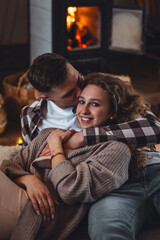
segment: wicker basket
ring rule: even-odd
[[[7,123],[7,116],[3,106],[4,104],[4,100],[1,94],[0,95],[0,135],[3,133],[6,127]]]
[[[35,89],[33,88],[27,88],[23,87],[24,82],[25,83],[29,83],[29,82],[26,76],[26,72],[18,72],[20,73],[13,74],[5,77],[3,81],[3,84],[5,92],[6,97],[11,97],[16,98],[16,99],[22,107],[28,104],[29,104],[35,100]]]
[[[26,76],[26,72],[19,72],[5,77],[3,81],[4,90],[5,94],[5,103],[8,116],[9,115],[13,118],[15,119],[15,116],[19,118],[19,115],[23,106],[27,105],[33,102],[36,98],[37,91],[33,88],[27,88],[23,87],[23,84],[28,83],[30,83],[29,82]]]

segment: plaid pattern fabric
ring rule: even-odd
[[[97,143],[102,142],[113,140],[123,142],[129,145],[141,147],[146,146],[152,146],[160,142],[160,122],[156,116],[150,111],[148,111],[147,114],[129,122],[127,122],[115,125],[85,129],[83,131],[85,145],[92,145]],[[26,106],[22,109],[21,116],[22,135],[23,139],[23,145],[27,145],[33,138],[37,136],[38,132],[38,125],[41,120],[45,115],[47,100],[40,98],[36,100],[30,105]]]
[[[146,115],[142,116],[141,116],[135,120],[119,124],[101,127],[91,128],[85,129],[83,130],[83,134],[85,142],[85,145],[92,145],[101,142],[109,141],[113,140],[123,142],[131,146],[136,146],[140,147],[147,146],[152,146],[158,143],[160,143],[160,122],[156,116],[150,111],[147,111]]]
[[[32,103],[31,104],[24,107],[21,112],[21,127],[22,131],[23,145],[25,146],[31,142],[31,140],[35,138],[38,134],[39,133],[38,126],[40,122],[43,118],[45,115],[47,105],[47,101],[46,100],[42,98],[39,98]]]

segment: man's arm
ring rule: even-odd
[[[42,111],[42,107],[44,107],[46,102],[41,98],[39,98],[29,105],[26,106],[22,109],[21,114],[21,127],[23,142],[23,146],[25,146],[29,144],[33,138],[35,138],[38,134],[38,126],[39,122],[43,115]]]
[[[29,106],[26,106],[22,109],[21,114],[21,132],[23,140],[23,146],[24,146],[28,145],[31,141],[31,131],[29,122],[31,121],[30,116],[29,117],[28,112]]]
[[[131,121],[114,125],[93,128],[83,129],[84,145],[92,145],[100,142],[104,142],[113,140],[125,143],[129,145],[141,147],[144,146],[152,146],[156,144],[160,143],[160,122],[158,118],[150,111],[147,111],[146,115]]]

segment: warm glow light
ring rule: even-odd
[[[71,24],[75,22],[75,13],[77,10],[77,8],[75,7],[68,7],[67,10],[67,19],[66,17],[67,25],[67,30],[69,30],[71,26]]]
[[[81,38],[79,31],[78,29],[76,32],[75,40],[76,38],[78,42],[78,47],[82,47]]]
[[[67,11],[68,9],[68,14],[72,16],[73,17],[75,17],[75,13],[77,10],[77,8],[75,7],[68,7]]]
[[[20,137],[18,137],[17,142],[17,146],[22,144],[23,142],[22,138]]]
[[[97,32],[97,28],[95,31],[92,25],[92,20],[96,19],[93,17],[96,16],[97,16],[97,11],[99,10],[95,9],[95,10],[92,17],[92,8],[90,7],[68,7],[67,10],[66,22],[67,32],[67,48],[68,50],[80,48],[87,48],[88,46],[92,46],[96,44],[97,40],[97,37],[95,36]]]

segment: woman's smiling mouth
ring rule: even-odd
[[[84,123],[88,123],[94,119],[90,117],[81,117],[81,122]]]

